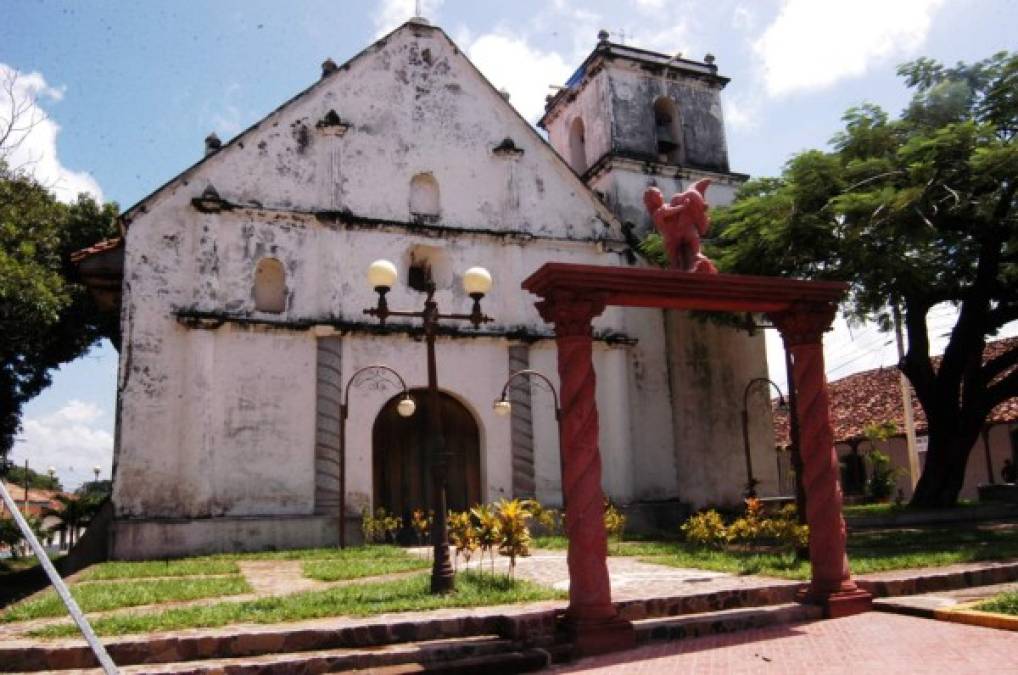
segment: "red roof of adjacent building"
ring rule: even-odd
[[[123,242],[122,236],[109,239],[98,242],[90,247],[73,252],[70,256],[70,261],[76,264],[87,258],[100,253],[115,249],[121,246]]]
[[[868,425],[890,422],[895,423],[899,435],[904,433],[904,411],[901,397],[900,372],[895,366],[859,372],[829,383],[830,409],[832,425],[836,442],[844,442],[863,438],[865,429]],[[987,420],[989,424],[1018,421],[1018,398],[1010,398],[994,408]],[[777,409],[775,400],[774,415],[775,443],[783,447],[789,445],[788,413]],[[984,362],[1014,349],[1018,349],[1018,337],[997,340],[987,344],[983,353]],[[924,412],[913,394],[913,408],[916,431],[921,434],[925,433],[927,424]],[[939,367],[940,356],[934,358],[934,368]]]

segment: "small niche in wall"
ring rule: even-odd
[[[416,220],[422,220],[428,222],[437,220],[440,212],[440,194],[438,182],[431,173],[418,173],[411,179],[409,208],[411,216]]]
[[[287,290],[286,286],[285,271],[283,264],[276,258],[267,257],[259,260],[255,272],[253,293],[256,311],[271,313],[281,313],[285,311]]]
[[[420,245],[411,248],[408,253],[407,260],[407,286],[415,291],[426,292],[429,283],[434,282],[436,288],[446,288],[452,285],[452,276],[451,269],[446,252],[442,249],[430,246]]]

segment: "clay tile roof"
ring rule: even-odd
[[[836,442],[843,442],[862,438],[864,430],[868,425],[892,421],[897,427],[899,435],[904,433],[903,409],[901,402],[899,371],[895,366],[859,372],[829,383],[831,419]],[[1010,398],[994,408],[987,420],[989,424],[1018,421],[1018,398]],[[789,442],[788,413],[778,409],[776,398],[772,403],[774,410],[775,443],[784,448]],[[986,345],[983,356],[984,362],[1013,349],[1018,349],[1018,336],[993,341]],[[913,409],[917,434],[925,434],[927,425],[924,412],[913,395]],[[938,368],[941,356],[933,358],[934,368]]]
[[[122,236],[101,241],[89,247],[72,253],[70,257],[72,263],[76,264],[89,257],[111,250],[115,249],[122,245],[123,241]]]

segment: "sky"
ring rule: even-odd
[[[324,58],[343,62],[415,13],[415,0],[339,1],[217,0],[90,1],[0,0],[0,78],[18,73],[16,96],[34,100],[37,123],[18,149],[11,164],[27,166],[63,200],[85,191],[128,207],[201,158],[204,136],[214,130],[224,142],[318,79]],[[1005,0],[714,0],[710,2],[682,0],[555,0],[482,3],[469,0],[420,0],[422,15],[445,30],[496,87],[509,90],[511,103],[532,123],[539,117],[549,86],[563,83],[595,45],[599,29],[609,30],[613,41],[696,59],[712,53],[722,74],[732,79],[723,95],[731,169],[756,176],[776,175],[793,153],[826,146],[846,109],[869,101],[897,114],[909,97],[894,68],[923,55],[948,63],[976,61],[1002,49],[1015,49],[1018,2]],[[108,479],[112,457],[117,354],[108,343],[55,373],[53,386],[26,406],[22,433],[12,457],[43,471],[52,465],[67,488],[92,478],[94,465]],[[857,371],[897,363],[892,337],[871,326],[847,327],[841,319],[826,340],[828,378],[836,379]],[[785,378],[779,341],[767,336],[772,378],[784,389]],[[951,308],[935,308],[930,323],[935,346],[953,322]]]

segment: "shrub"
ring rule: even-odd
[[[411,525],[413,529],[419,545],[423,545],[427,539],[427,535],[434,520],[434,511],[428,511],[426,516],[423,509],[416,509],[412,512],[411,519]]]
[[[903,473],[903,469],[893,465],[889,456],[881,451],[874,449],[866,453],[872,468],[866,485],[867,495],[872,501],[885,501],[890,498],[895,488],[897,477]]]
[[[485,550],[489,552],[491,559],[491,569],[494,574],[494,556],[496,548],[501,544],[501,535],[499,519],[492,505],[478,505],[469,510],[473,519],[473,523],[477,533],[477,539],[481,549],[482,563]]]
[[[618,548],[621,551],[624,530],[627,518],[610,500],[606,499],[605,503],[604,522],[606,533],[609,537],[616,537]]]
[[[514,576],[516,560],[517,556],[529,556],[530,533],[527,524],[531,514],[524,503],[517,499],[509,500],[501,499],[495,508],[501,539],[499,545],[499,552],[503,555],[508,555],[510,559],[510,579]]]
[[[454,563],[462,553],[465,564],[469,564],[472,554],[480,545],[470,512],[454,512],[450,511],[448,515],[449,542],[455,547]]]
[[[759,499],[749,497],[745,502],[745,514],[738,518],[728,527],[727,534],[728,541],[733,542],[755,543],[760,539],[769,535],[767,521],[763,516],[763,506]]]
[[[682,533],[687,541],[699,545],[720,547],[728,541],[727,529],[721,516],[716,510],[712,509],[707,511],[699,512],[690,517],[680,528]]]

